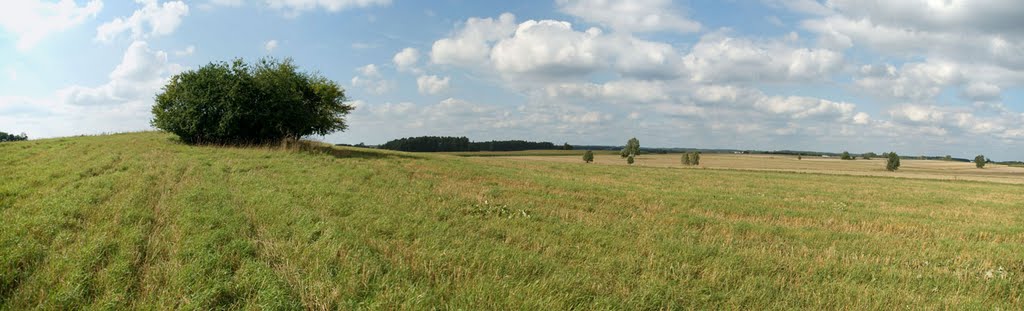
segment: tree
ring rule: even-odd
[[[574,149],[573,146],[572,146],[566,142],[562,147],[563,150],[572,150]]]
[[[878,157],[878,155],[873,152],[870,152],[862,154],[862,158],[866,160],[870,160],[870,159]]]
[[[945,155],[944,158],[945,161],[952,161],[952,159],[951,155]]]
[[[593,162],[594,158],[594,155],[592,151],[591,150],[587,150],[583,155],[583,159],[586,163],[590,163]]]
[[[693,152],[693,157],[691,160],[691,164],[696,166],[700,164],[700,153],[698,152]]]
[[[987,161],[984,155],[977,155],[974,160],[974,162],[977,168],[984,168],[985,165]]]
[[[802,154],[798,154],[797,157],[798,160],[802,160]]]
[[[900,165],[900,159],[898,155],[894,152],[888,152],[890,153],[886,153],[887,161],[886,165],[886,169],[889,171],[895,171],[899,169]]]
[[[345,103],[346,97],[343,89],[336,83],[316,73],[299,72],[297,67],[289,58],[281,61],[265,57],[251,65],[238,58],[231,63],[221,62],[208,64],[196,70],[185,71],[172,77],[161,93],[156,96],[156,102],[152,109],[154,117],[151,122],[154,127],[176,134],[186,143],[242,144],[275,142],[285,139],[297,139],[309,135],[323,135],[347,129],[345,118],[355,107]]]
[[[9,134],[4,132],[0,132],[0,142],[4,142],[23,141],[28,139],[28,136],[24,133],[19,134],[21,135]]]
[[[640,151],[640,147],[639,140],[635,137],[630,139],[627,143],[626,148],[629,154],[635,155],[639,155]]]
[[[683,153],[681,157],[681,161],[682,165],[688,166],[691,165],[690,153]]]
[[[846,151],[843,151],[840,158],[843,160],[851,160],[855,159],[850,155],[850,153]]]
[[[632,165],[634,157],[639,154],[640,147],[638,139],[637,140],[635,137],[628,140],[626,145],[620,153],[623,158],[627,158],[627,162]]]

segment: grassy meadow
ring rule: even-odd
[[[51,309],[531,309],[1017,309],[1024,304],[1024,186],[1012,184],[775,172],[609,165],[405,153],[348,148],[189,147],[160,132],[0,143],[0,310]]]

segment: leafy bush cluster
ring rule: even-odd
[[[690,152],[688,153],[684,153],[681,157],[681,162],[683,165],[690,166],[694,166],[699,165],[700,161],[700,153],[698,152]]]
[[[19,135],[4,133],[6,132],[0,132],[0,142],[1,142],[23,141],[28,139],[27,135],[23,133]]]
[[[594,155],[592,151],[591,150],[587,150],[583,155],[583,159],[586,163],[590,163],[594,161]]]
[[[895,171],[899,169],[900,165],[900,157],[894,152],[889,152],[884,155],[887,159],[886,169],[889,171]]]
[[[634,137],[627,141],[626,145],[620,152],[620,156],[623,158],[627,158],[631,156],[639,155],[640,149],[639,140]]]
[[[208,64],[196,70],[187,71],[174,76],[157,97],[152,111],[154,116],[152,123],[154,127],[176,134],[186,143],[243,144],[256,144],[280,141],[284,139],[297,139],[309,135],[324,135],[347,128],[344,117],[355,108],[344,103],[346,99],[343,89],[336,83],[318,74],[299,72],[297,66],[289,59],[282,61],[263,59],[252,65],[238,59],[230,63],[222,62]]]
[[[624,148],[620,152],[620,157],[627,159],[627,164],[632,165],[635,161],[635,156],[640,153],[640,147],[638,138],[633,137],[627,141],[627,143]]]

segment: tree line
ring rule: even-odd
[[[466,137],[438,136],[421,136],[419,137],[410,137],[397,139],[386,142],[379,147],[383,149],[414,152],[454,152],[477,151],[507,151],[540,150],[566,149],[571,150],[571,146],[567,144],[561,146],[557,146],[550,142],[535,142],[520,140],[497,140],[481,142],[472,142]]]
[[[28,136],[24,133],[23,133],[19,135],[11,134],[3,132],[0,132],[0,142],[1,142],[24,141],[28,139]]]

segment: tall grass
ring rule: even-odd
[[[0,309],[390,309],[653,309],[666,308],[801,309],[1011,309],[1020,307],[1024,282],[1024,189],[1017,185],[762,172],[694,170],[516,161],[332,148],[314,144],[247,148],[186,146],[159,132],[0,143]]]

